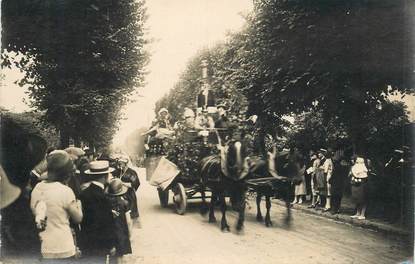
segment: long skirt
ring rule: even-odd
[[[316,180],[316,186],[315,186],[318,191],[318,194],[321,195],[327,195],[327,191],[326,176],[323,169],[322,168],[318,168],[316,171],[316,176],[315,174]]]
[[[352,184],[352,195],[351,197],[353,202],[357,205],[362,205],[367,203],[368,197],[368,182],[361,182],[363,183],[356,184]]]

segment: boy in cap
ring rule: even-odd
[[[115,227],[116,238],[115,249],[116,247],[117,262],[122,264],[124,255],[132,253],[131,243],[130,239],[131,235],[131,221],[129,212],[131,208],[130,207],[131,205],[125,197],[128,191],[128,189],[119,178],[113,178],[109,183],[107,195],[111,205]]]

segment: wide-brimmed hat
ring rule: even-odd
[[[63,150],[68,153],[72,159],[73,160],[75,160],[79,158],[80,157],[85,155],[85,151],[80,148],[76,147],[69,147]]]
[[[100,160],[96,161],[93,161],[89,163],[89,169],[84,172],[85,174],[90,175],[94,175],[105,174],[113,172],[115,169],[109,166],[109,161],[105,160]]]
[[[164,112],[166,113],[170,112],[165,108],[161,108],[158,112],[159,115]]]
[[[122,182],[119,178],[114,178],[109,182],[108,189],[108,194],[110,195],[117,196],[125,194],[128,190],[128,189]]]

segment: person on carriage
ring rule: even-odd
[[[146,142],[145,147],[148,151],[147,155],[148,154],[154,154],[161,155],[165,154],[165,149],[169,139],[170,140],[173,139],[174,131],[170,121],[170,116],[166,108],[161,108],[158,113],[157,118],[153,122],[151,128],[147,131],[141,134],[141,136],[146,136],[147,138]]]
[[[206,109],[198,109],[198,111],[197,115],[195,119],[195,124],[194,124],[196,129],[201,130],[212,129],[216,126],[215,125],[213,118],[209,115],[208,114],[208,110]]]
[[[158,115],[154,121],[153,120],[152,125],[149,130],[142,134],[143,136],[148,135],[155,138],[159,139],[170,138],[173,133],[173,128],[171,124],[170,117],[168,110],[165,108],[161,108],[158,113]]]
[[[216,120],[214,125],[215,127],[218,131],[218,133],[222,141],[225,141],[227,130],[229,126],[229,120],[227,116],[226,107],[224,104],[220,104],[217,106],[218,114],[218,119]]]
[[[186,107],[184,110],[183,116],[183,120],[179,121],[175,123],[174,128],[176,136],[176,138],[178,138],[182,137],[185,131],[190,131],[195,130],[195,116],[194,111],[189,108]]]

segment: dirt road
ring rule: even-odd
[[[253,200],[249,201],[252,208],[247,211],[244,233],[237,234],[234,227],[235,219],[235,214],[231,213],[228,218],[232,229],[230,233],[221,233],[219,222],[215,224],[209,224],[206,217],[202,217],[199,213],[199,201],[190,202],[188,212],[182,216],[175,214],[172,205],[167,208],[160,208],[156,189],[148,185],[143,174],[140,172],[142,185],[138,193],[141,216],[141,228],[134,229],[133,254],[126,258],[128,263],[169,264],[204,263],[208,264],[277,263],[398,263],[408,259],[412,252],[404,248],[404,243],[397,239],[387,238],[380,234],[370,231],[336,222],[324,218],[308,215],[294,210],[292,228],[285,228],[282,221],[284,214],[283,208],[274,204],[272,210],[273,227],[267,228],[261,223],[257,223],[255,219],[255,204]],[[220,220],[220,212],[217,210],[216,217]]]

